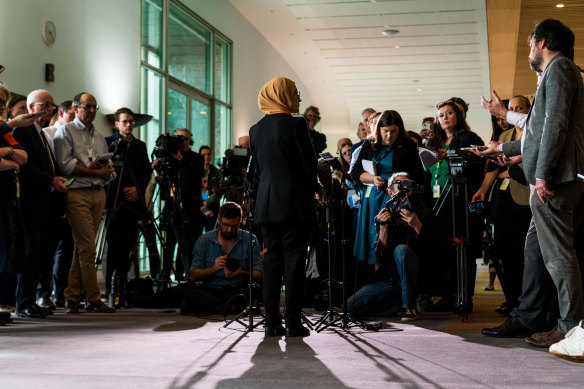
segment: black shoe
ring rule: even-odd
[[[310,330],[305,327],[301,325],[295,325],[291,326],[287,326],[285,330],[285,336],[288,337],[305,337],[310,335]]]
[[[30,306],[24,309],[20,310],[16,310],[15,314],[19,317],[41,318],[45,318],[48,315],[45,309],[42,308],[35,304],[31,304]]]
[[[454,308],[454,304],[452,301],[448,301],[444,299],[440,299],[438,302],[432,305],[426,307],[423,309],[427,312],[452,312]]]
[[[266,325],[264,328],[265,333],[265,337],[280,337],[286,334],[286,330],[282,325],[276,326],[270,326]]]
[[[503,324],[497,327],[491,328],[483,328],[482,333],[483,335],[493,337],[505,337],[509,338],[514,337],[521,337],[525,338],[533,334],[533,331],[523,326],[517,319],[513,318],[508,318]]]

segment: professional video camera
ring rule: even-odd
[[[222,163],[220,174],[219,186],[227,192],[232,188],[243,185],[243,180],[242,169],[247,169],[250,155],[249,153],[249,149],[239,146],[235,146],[234,149],[229,149],[225,151],[225,156]]]
[[[183,136],[177,135],[162,134],[156,140],[154,149],[152,153],[155,159],[159,161],[158,166],[162,174],[167,174],[173,178],[177,173],[178,163],[178,159],[172,156],[180,150],[180,145],[187,139]]]
[[[417,185],[413,180],[397,180],[392,183],[392,186],[397,185],[398,189],[397,193],[393,193],[391,199],[387,201],[385,207],[392,215],[392,219],[395,220],[401,219],[399,215],[402,209],[405,209],[411,211],[416,211],[422,207],[424,187],[420,185]]]

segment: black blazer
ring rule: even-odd
[[[415,142],[407,138],[394,147],[392,163],[393,168],[393,172],[407,172],[412,180],[421,185],[424,181],[424,171]],[[360,151],[356,162],[351,172],[354,181],[361,185],[360,177],[364,170],[362,166],[362,159],[371,160],[377,152],[372,149],[372,145],[370,140],[365,140]]]
[[[255,162],[256,171],[259,177],[259,185],[255,205],[255,223],[283,222],[288,221],[311,221],[315,216],[313,199],[316,188],[317,160],[312,145],[305,119],[283,114],[266,115],[250,129],[250,140],[252,156]]]
[[[25,215],[46,214],[49,209],[54,217],[64,213],[65,210],[63,194],[51,190],[53,177],[60,175],[59,167],[55,160],[49,147],[48,150],[52,157],[55,170],[54,175],[49,157],[40,136],[45,136],[44,132],[38,133],[35,125],[16,128],[12,132],[14,137],[28,153],[28,158],[27,163],[21,166],[20,180],[21,188],[21,199],[23,203],[23,211]]]

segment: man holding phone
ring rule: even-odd
[[[72,104],[76,119],[58,129],[54,139],[55,152],[58,164],[69,178],[75,177],[66,196],[67,214],[73,235],[74,243],[73,261],[69,275],[68,286],[65,291],[66,313],[79,313],[79,305],[82,291],[89,304],[85,308],[90,312],[112,313],[116,311],[102,302],[94,263],[96,252],[95,238],[105,206],[106,198],[104,186],[116,178],[111,161],[99,158],[109,153],[105,138],[92,124],[99,108],[94,96],[85,92],[75,95]]]
[[[67,189],[63,184],[65,178],[61,177],[53,155],[42,130],[42,126],[51,118],[53,106],[53,99],[49,92],[42,90],[36,90],[29,93],[27,97],[27,105],[29,112],[33,114],[34,120],[33,125],[26,127],[18,127],[13,130],[13,136],[28,152],[28,162],[22,166],[20,174],[21,188],[21,200],[27,250],[24,263],[20,263],[17,272],[18,283],[16,295],[16,315],[20,317],[44,317],[53,313],[49,310],[39,307],[36,303],[36,289],[40,277],[50,279],[52,272],[53,252],[46,248],[54,246],[54,236],[48,232],[55,231],[57,219],[64,208],[64,200],[62,195]]]

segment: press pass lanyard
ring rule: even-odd
[[[439,198],[440,196],[441,188],[439,184],[438,183],[438,179],[439,169],[442,162],[443,161],[438,161],[434,178],[435,183],[434,184],[432,188],[433,198]]]

